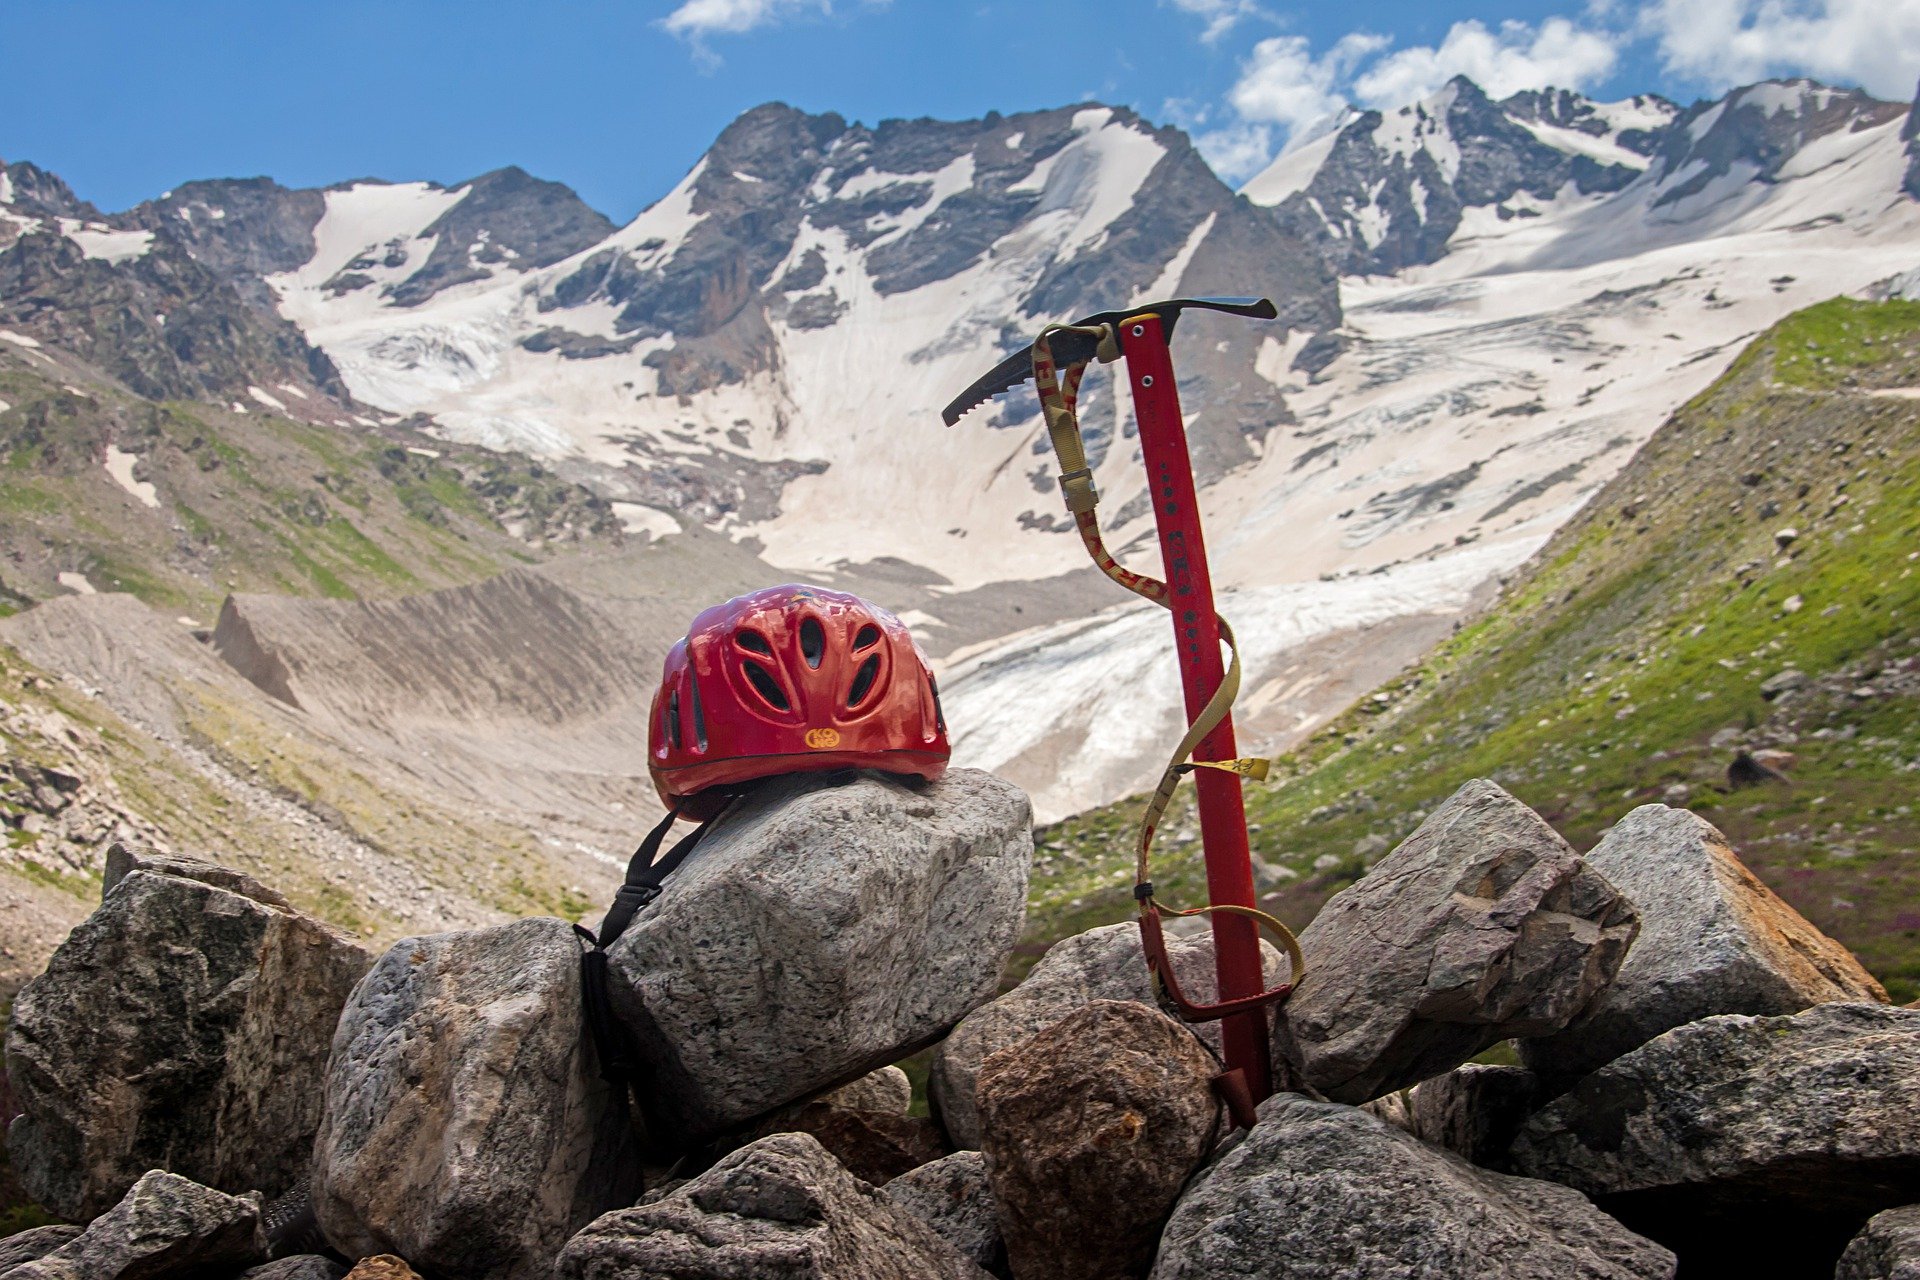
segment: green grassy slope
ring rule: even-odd
[[[62,592],[59,573],[81,573],[98,591],[126,590],[157,606],[210,618],[228,590],[345,597],[392,595],[475,581],[536,557],[544,544],[613,540],[619,525],[606,503],[523,458],[437,442],[429,452],[396,432],[298,421],[256,405],[244,412],[191,401],[146,401],[102,379],[73,380],[14,351],[0,351],[0,545],[5,604],[12,608]],[[153,485],[154,507],[118,483],[105,466],[110,448],[134,458],[133,480]]]
[[[1853,948],[1899,1001],[1920,997],[1920,572],[1920,400],[1883,392],[1920,386],[1920,304],[1835,301],[1793,315],[1757,340],[1725,376],[1663,426],[1632,463],[1507,584],[1500,598],[1421,663],[1356,706],[1282,762],[1279,782],[1248,794],[1257,868],[1269,904],[1298,926],[1467,778],[1492,777],[1531,805],[1582,849],[1629,808],[1654,801],[1688,805],[1720,826],[1757,873],[1816,924]],[[1036,954],[1054,937],[1128,916],[1130,835],[1140,805],[1132,800],[1075,818],[1043,833],[1025,953]],[[1199,844],[1185,804],[1166,828],[1156,880],[1174,903],[1200,901]],[[1725,770],[1740,747],[1790,750],[1790,783],[1731,789]],[[1770,701],[1761,686],[1788,668],[1806,674],[1807,687]]]

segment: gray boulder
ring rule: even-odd
[[[328,1042],[348,993],[370,963],[364,950],[241,873],[178,857],[139,853],[117,846],[110,852],[102,905],[57,949],[45,972],[21,989],[7,1039],[8,1072],[22,1111],[7,1135],[12,1162],[30,1195],[62,1218],[88,1221],[118,1203],[145,1172],[161,1167],[222,1191],[280,1194],[304,1171],[320,1119],[320,1087]]]
[[[1016,988],[970,1013],[938,1047],[929,1072],[929,1098],[957,1148],[976,1148],[981,1144],[975,1086],[981,1065],[990,1054],[1019,1043],[1098,998],[1156,1004],[1156,990],[1144,957],[1137,923],[1123,923],[1097,928],[1056,943]],[[1215,999],[1214,950],[1210,931],[1189,936],[1168,938],[1169,957],[1183,989],[1196,1001]],[[1288,964],[1278,949],[1262,942],[1269,983],[1284,981]],[[1192,1028],[1217,1054],[1221,1051],[1219,1022],[1194,1024]]]
[[[636,1207],[604,1214],[571,1239],[560,1254],[556,1270],[561,1280],[625,1280],[653,1276],[690,1280],[874,1280],[880,1277],[912,1277],[916,1280],[982,1280],[987,1275],[917,1217],[895,1205],[878,1190],[847,1173],[810,1135],[779,1133],[734,1152],[668,1195]]]
[[[1902,1204],[1900,1178],[1920,1175],[1920,1012],[1870,1004],[1828,1004],[1785,1017],[1717,1016],[1674,1029],[1610,1063],[1528,1118],[1511,1149],[1516,1170],[1602,1195],[1684,1188],[1689,1205],[1742,1208],[1763,1203],[1821,1213],[1845,1205],[1866,1214]]]
[[[1636,931],[1634,907],[1532,811],[1490,781],[1468,782],[1434,811],[1408,839],[1355,883],[1332,898],[1301,936],[1308,974],[1275,1018],[1274,1055],[1297,1081],[1332,1099],[1356,1104],[1449,1070],[1504,1038],[1557,1032],[1585,1012],[1618,970]]]
[[[83,1229],[73,1225],[51,1225],[25,1230],[0,1238],[0,1275],[4,1275],[9,1269],[40,1258],[55,1251],[79,1236]]]
[[[819,1101],[841,1108],[902,1114],[909,1112],[912,1101],[912,1084],[905,1071],[897,1066],[890,1065],[870,1073],[824,1095]]]
[[[340,1280],[347,1274],[348,1268],[330,1258],[315,1254],[302,1254],[272,1261],[241,1273],[237,1280]]]
[[[257,1195],[234,1197],[199,1185],[177,1175],[155,1170],[138,1179],[120,1203],[95,1219],[81,1234],[49,1253],[5,1272],[7,1280],[148,1280],[237,1270],[265,1259],[266,1247]]]
[[[580,944],[566,921],[526,919],[487,929],[404,939],[383,955],[354,993],[340,1020],[325,1081],[326,1114],[313,1151],[313,1208],[330,1245],[351,1258],[394,1252],[430,1272],[479,1280],[545,1277],[565,1240],[602,1211],[633,1201],[641,1187],[638,1151],[622,1095],[602,1083],[581,1018]]]
[[[1920,1204],[1877,1213],[1847,1246],[1835,1271],[1835,1280],[1920,1280]]]
[[[984,1159],[1011,1267],[1020,1280],[1099,1280],[1142,1275],[1151,1264],[1159,1232],[1189,1175],[1208,1155],[1225,1125],[1210,1083],[1219,1066],[1186,1029],[1146,1004],[1096,1000],[1020,1044],[994,1053],[981,1068],[978,1091]]]
[[[912,786],[886,775],[801,775],[764,784],[715,822],[698,848],[610,951],[609,985],[615,1006],[650,1071],[649,1116],[680,1138],[702,1138],[861,1075],[939,1039],[971,1009],[991,998],[1023,922],[1032,845],[1030,808],[1024,793],[981,772],[956,769],[931,786]]]
[[[1506,1169],[1508,1149],[1538,1097],[1538,1077],[1520,1067],[1468,1064],[1423,1082],[1412,1090],[1408,1129],[1417,1137],[1446,1149],[1483,1168]]]
[[[1624,1221],[1676,1249],[1687,1265],[1787,1275],[1826,1273],[1869,1215],[1913,1201],[1920,1178],[1920,1012],[1869,1004],[1828,1004],[1788,1017],[1719,1016],[1676,1028],[1606,1065],[1527,1120],[1511,1148],[1516,1171],[1565,1183],[1589,1194]]]
[[[1259,1106],[1260,1123],[1194,1182],[1165,1226],[1151,1280],[1210,1280],[1225,1276],[1283,1276],[1305,1280],[1414,1280],[1427,1277],[1472,1277],[1476,1280],[1614,1280],[1674,1276],[1676,1258],[1661,1246],[1628,1231],[1579,1194],[1559,1186],[1477,1169],[1356,1108],[1279,1093]]]
[[[922,1220],[942,1238],[987,1271],[999,1276],[1009,1275],[1005,1246],[983,1157],[979,1151],[961,1151],[921,1166],[886,1183],[882,1189],[888,1200]]]
[[[1589,853],[1586,860],[1638,906],[1642,931],[1612,984],[1581,1022],[1559,1035],[1521,1041],[1517,1047],[1525,1065],[1564,1084],[1678,1026],[1718,1014],[1788,1015],[1827,1001],[1886,1001],[1885,991],[1844,947],[1825,936],[1758,880],[1738,859],[1717,829],[1690,811],[1653,804],[1633,809]]]

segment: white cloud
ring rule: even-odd
[[[1908,100],[1920,71],[1920,0],[1647,0],[1640,12],[1640,29],[1657,40],[1666,69],[1722,89],[1774,75],[1804,74],[1825,80],[1860,85],[1880,97]]]
[[[1316,58],[1307,39],[1299,36],[1274,37],[1260,41],[1242,66],[1240,76],[1228,95],[1228,101],[1242,122],[1282,126],[1290,135],[1339,112],[1347,104],[1342,87],[1359,64],[1390,45],[1388,38],[1358,31],[1345,36],[1328,52]]]
[[[1230,184],[1237,184],[1258,173],[1270,163],[1273,153],[1272,131],[1268,126],[1243,122],[1198,135],[1194,139],[1196,147],[1217,175]]]
[[[1580,90],[1610,76],[1618,58],[1618,36],[1578,25],[1564,17],[1549,17],[1536,27],[1520,21],[1507,21],[1495,32],[1476,19],[1455,23],[1438,46],[1419,46],[1396,51],[1376,61],[1355,79],[1351,88],[1360,101],[1375,107],[1397,107],[1433,94],[1456,75],[1466,75],[1496,100],[1523,90],[1552,86]]]
[[[688,39],[702,56],[710,58],[702,43],[709,36],[743,34],[797,16],[834,14],[833,0],[684,0],[658,24],[672,34]],[[875,9],[888,7],[892,0],[861,0],[865,8]]]
[[[1175,8],[1198,17],[1206,23],[1201,36],[1203,43],[1214,43],[1245,18],[1268,16],[1254,0],[1164,0]]]

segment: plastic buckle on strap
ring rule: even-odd
[[[631,902],[636,911],[645,907],[661,895],[662,887],[653,885],[636,885],[624,884],[615,891],[616,902]]]
[[[1076,514],[1093,508],[1098,502],[1098,493],[1093,482],[1093,473],[1090,467],[1084,467],[1064,473],[1057,478],[1069,511]]]

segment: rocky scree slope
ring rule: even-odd
[[[1914,560],[1920,488],[1920,304],[1839,300],[1796,313],[1751,345],[1722,379],[1669,420],[1633,460],[1456,634],[1283,759],[1277,786],[1248,792],[1258,878],[1267,904],[1300,924],[1466,777],[1490,776],[1534,807],[1580,848],[1637,803],[1685,804],[1714,821],[1760,878],[1817,925],[1852,948],[1899,1002],[1920,996],[1920,886],[1910,854],[1920,836],[1920,560]],[[1128,850],[1138,802],[1122,802],[1045,829],[1038,851],[1028,947],[1127,914]],[[1197,829],[1189,806],[1163,826],[1155,878],[1174,902],[1201,899]],[[1786,779],[1735,787],[1727,773],[1738,752],[1768,752]]]

